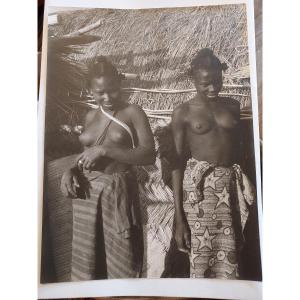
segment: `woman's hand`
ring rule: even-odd
[[[191,243],[191,235],[189,226],[185,218],[180,218],[180,220],[175,220],[175,239],[177,244],[178,250],[186,253],[190,253]]]
[[[77,165],[82,168],[89,170],[91,170],[95,165],[98,159],[106,155],[106,153],[105,148],[102,146],[92,146],[84,151],[84,152],[77,157]]]
[[[69,169],[63,173],[61,181],[61,190],[64,196],[76,198],[77,197],[76,188],[79,188],[79,183],[77,175],[75,171],[71,169]]]

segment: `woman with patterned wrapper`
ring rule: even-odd
[[[86,280],[106,278],[133,278],[141,276],[143,247],[139,216],[137,183],[131,166],[152,164],[155,160],[154,140],[147,118],[144,112],[139,106],[121,101],[121,82],[122,76],[112,64],[104,57],[97,57],[89,69],[89,85],[91,93],[100,108],[87,113],[83,133],[78,137],[85,150],[79,155],[74,155],[50,162],[47,167],[48,177],[46,181],[46,201],[49,211],[50,232],[52,237],[54,264],[58,281],[77,280]],[[56,167],[61,168],[65,166],[61,178],[60,189],[56,185],[55,177],[59,173]],[[72,220],[65,220],[68,213],[65,207],[71,201]],[[69,255],[64,244],[69,243],[68,238],[70,231],[72,236],[71,243],[71,254]]]
[[[197,91],[197,95],[189,101],[178,106],[174,111],[172,117],[172,129],[177,155],[177,159],[172,171],[172,181],[175,204],[175,238],[178,249],[189,254],[190,260],[190,278],[204,278],[234,279],[239,278],[239,258],[244,240],[243,233],[249,212],[249,207],[254,203],[255,191],[247,176],[243,172],[238,164],[240,108],[239,102],[230,98],[220,97],[219,93],[223,85],[222,72],[228,67],[218,59],[210,49],[205,48],[199,51],[193,59],[191,65],[190,73]]]

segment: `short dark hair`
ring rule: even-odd
[[[118,72],[116,68],[106,57],[102,56],[98,56],[93,60],[89,66],[88,73],[88,77],[89,81],[94,78],[98,78],[102,76],[106,76],[111,77],[117,80],[117,81],[121,81],[122,77],[122,74]]]
[[[211,49],[207,48],[203,48],[197,52],[194,58],[192,59],[191,64],[190,70],[189,72],[192,77],[198,69],[213,69],[215,70],[224,71],[228,68],[226,63],[221,63],[218,57],[214,55],[213,51]]]

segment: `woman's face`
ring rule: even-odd
[[[199,95],[208,99],[213,99],[217,98],[220,91],[222,87],[223,82],[222,79],[222,72],[221,70],[209,69],[199,69],[194,73],[193,80],[194,78],[194,83],[197,91]]]
[[[113,110],[118,104],[120,100],[120,82],[114,78],[106,76],[102,76],[98,78],[93,78],[91,81],[91,91],[95,100],[96,101],[98,105],[102,105],[102,107],[106,109]]]

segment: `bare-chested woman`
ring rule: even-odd
[[[200,277],[215,278],[237,278],[239,273],[238,262],[238,252],[243,240],[243,230],[248,214],[248,205],[252,204],[254,195],[252,185],[236,163],[239,150],[239,125],[240,109],[239,102],[230,98],[225,98],[218,96],[222,86],[222,72],[226,67],[213,53],[210,49],[205,48],[199,51],[192,61],[190,72],[197,91],[197,96],[176,108],[173,113],[172,120],[172,129],[179,162],[172,172],[172,180],[175,203],[175,239],[179,250],[190,253],[190,276],[196,278]]]
[[[61,181],[61,190],[65,197],[72,197],[73,211],[73,226],[71,276],[72,280],[78,280],[102,278],[124,278],[140,276],[141,266],[142,261],[138,247],[138,241],[141,237],[136,237],[138,221],[136,206],[138,200],[135,193],[135,179],[131,171],[131,166],[152,164],[155,160],[154,139],[146,115],[139,106],[121,101],[121,75],[111,63],[104,57],[98,57],[92,65],[89,71],[89,82],[92,95],[99,105],[99,109],[91,111],[86,115],[85,131],[78,137],[85,149],[64,172]]]

